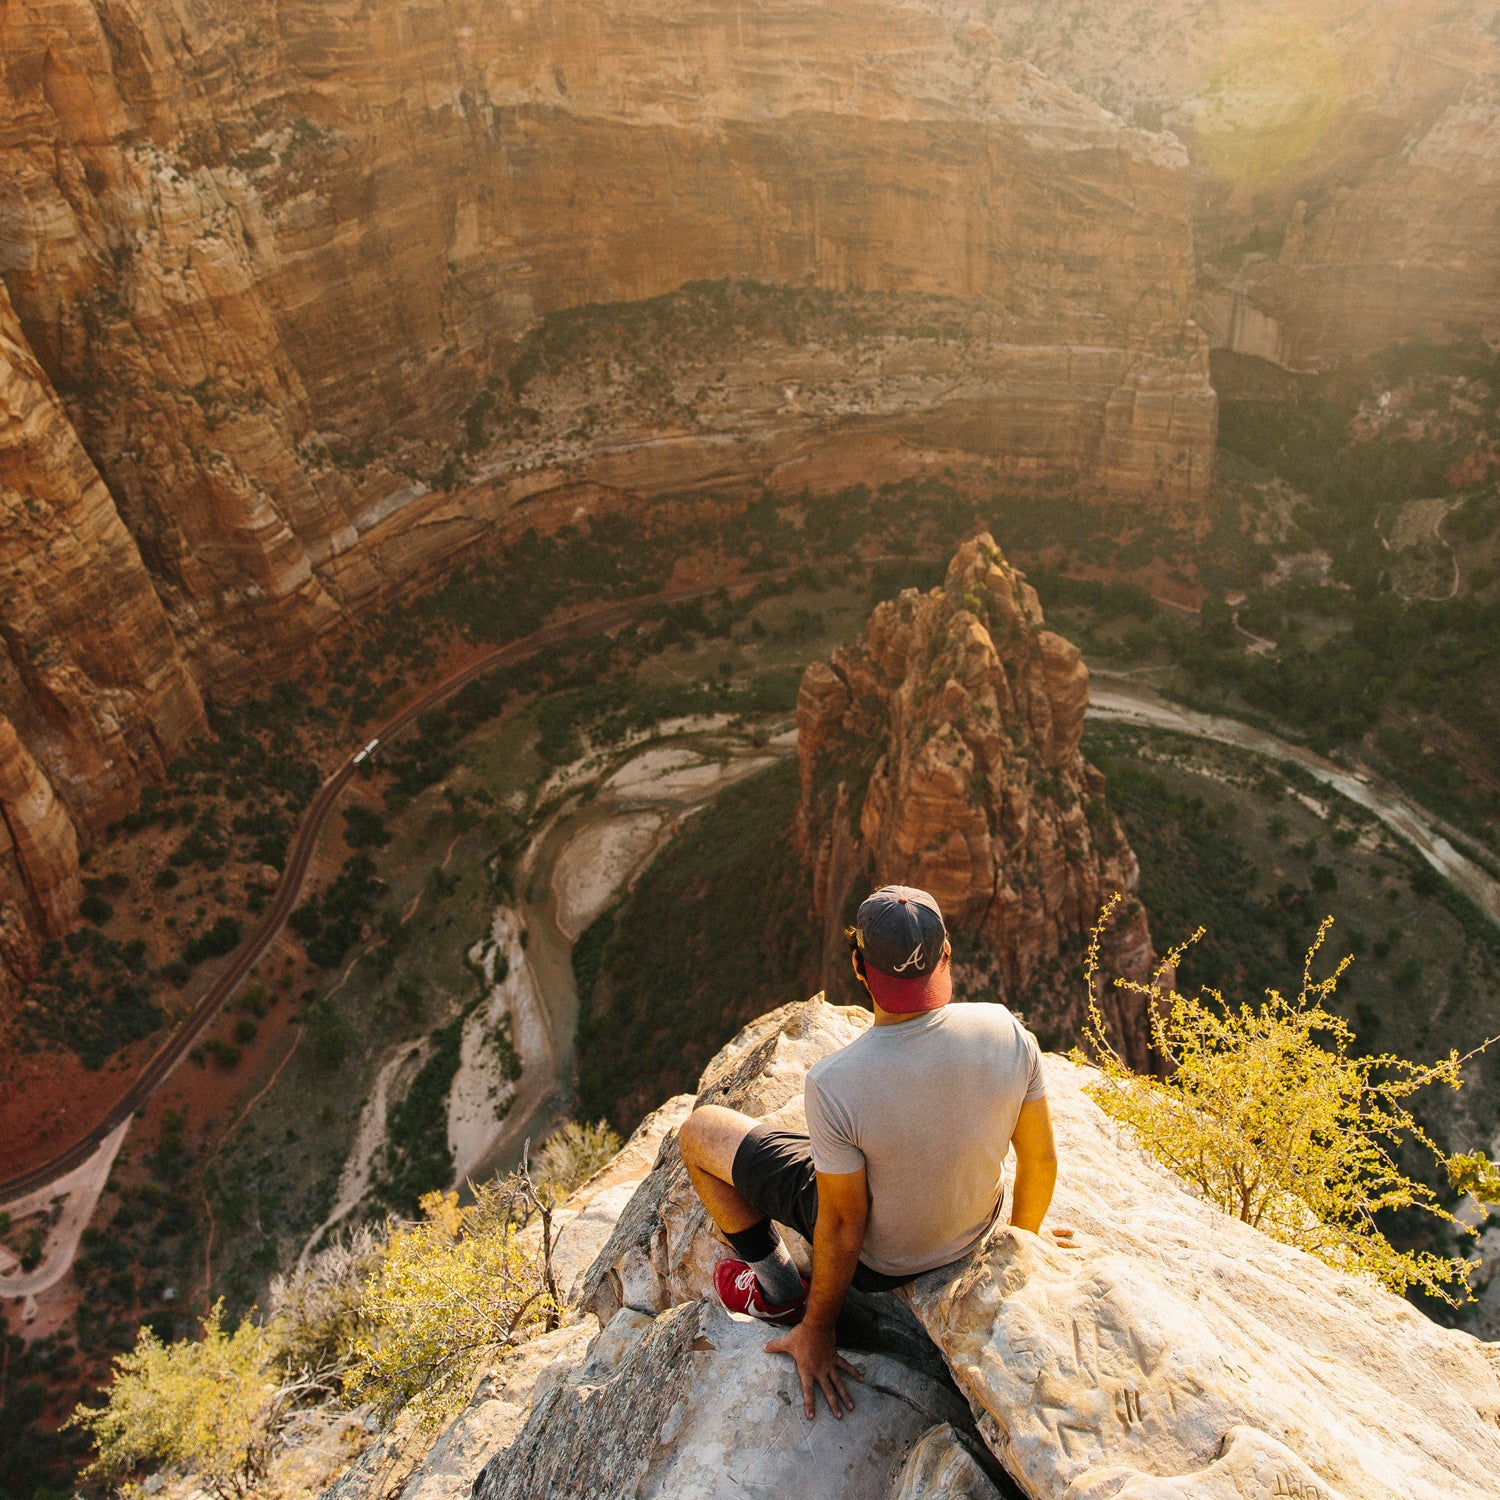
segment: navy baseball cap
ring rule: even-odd
[[[948,946],[948,934],[938,904],[930,894],[917,888],[892,885],[875,890],[859,907],[852,939],[864,958],[866,979],[874,999],[885,1011],[909,1013],[939,1008],[952,998],[951,966],[943,962]]]

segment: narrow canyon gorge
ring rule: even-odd
[[[219,5],[191,10],[71,3],[10,6],[0,22],[0,357],[3,361],[5,553],[0,708],[28,762],[1,790],[9,838],[0,878],[8,925],[55,937],[66,925],[74,846],[86,847],[204,726],[202,694],[230,697],[288,674],[340,620],[432,571],[542,496],[597,507],[669,490],[834,483],[948,462],[1191,509],[1207,493],[1216,410],[1194,300],[1189,161],[1174,138],[1134,127],[923,5],[856,0],[601,9],[584,3],[433,6]],[[754,317],[690,319],[677,360],[591,334],[599,304],[647,302],[669,343],[686,286],[753,286]],[[27,971],[20,940],[5,948],[13,976]]]

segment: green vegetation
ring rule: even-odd
[[[290,1404],[272,1377],[273,1347],[266,1331],[247,1318],[230,1334],[222,1328],[222,1303],[218,1303],[204,1321],[202,1339],[165,1345],[147,1328],[141,1328],[135,1349],[117,1358],[108,1403],[100,1408],[81,1407],[72,1420],[87,1428],[99,1454],[85,1477],[118,1478],[147,1464],[180,1466],[191,1471],[217,1500],[243,1500],[264,1482],[279,1431],[290,1414]]]
[[[590,1123],[570,1121],[548,1139],[534,1158],[532,1170],[539,1192],[559,1201],[608,1163],[620,1150],[623,1144],[620,1136],[604,1121]]]
[[[350,947],[360,940],[365,925],[388,889],[375,872],[376,867],[369,855],[361,851],[346,859],[338,875],[320,895],[314,894],[296,908],[288,919],[288,925],[302,940],[309,960],[320,967],[334,968],[341,964]]]
[[[386,1148],[382,1173],[374,1191],[397,1212],[412,1213],[425,1195],[446,1190],[453,1177],[453,1157],[447,1141],[447,1098],[460,1064],[460,1045],[468,1010],[430,1036],[430,1050],[402,1100],[390,1109],[386,1123]]]
[[[815,983],[818,946],[798,857],[788,830],[797,795],[797,766],[787,762],[729,789],[686,825],[666,856],[648,868],[622,906],[597,920],[574,947],[574,964],[580,1003],[578,1042],[580,1107],[589,1115],[607,1116],[623,1132],[663,1099],[690,1086],[709,1058],[744,1022],[779,1004],[806,997]]]
[[[468,1393],[483,1358],[555,1325],[560,1309],[551,1269],[551,1207],[524,1172],[479,1189],[474,1204],[460,1209],[456,1194],[428,1193],[416,1221],[355,1230],[316,1255],[304,1269],[272,1283],[268,1316],[226,1328],[222,1299],[213,1306],[198,1337],[168,1342],[148,1326],[139,1329],[133,1350],[118,1356],[103,1405],[80,1405],[53,1445],[75,1454],[77,1429],[87,1432],[97,1455],[84,1477],[127,1481],[170,1466],[190,1475],[218,1500],[241,1500],[274,1486],[273,1469],[287,1428],[295,1419],[369,1402],[384,1423],[408,1407],[428,1425],[450,1414]],[[533,1217],[540,1217],[540,1237],[528,1243],[519,1233]]]
[[[1353,1031],[1343,1017],[1326,1006],[1352,959],[1345,956],[1325,978],[1314,980],[1311,969],[1333,921],[1325,918],[1304,958],[1301,989],[1293,1000],[1271,987],[1261,1005],[1229,1004],[1216,989],[1187,998],[1166,979],[1196,936],[1168,952],[1151,983],[1117,979],[1113,983],[1144,998],[1155,1050],[1171,1070],[1166,1079],[1136,1074],[1115,1054],[1096,1000],[1099,940],[1118,897],[1104,911],[1095,929],[1085,972],[1091,1000],[1085,1040],[1104,1076],[1088,1090],[1106,1112],[1130,1126],[1140,1142],[1217,1208],[1342,1270],[1375,1279],[1399,1294],[1414,1286],[1455,1305],[1468,1298],[1466,1259],[1395,1247],[1379,1227],[1382,1216],[1413,1209],[1450,1225],[1458,1224],[1433,1187],[1407,1176],[1397,1164],[1396,1150],[1410,1142],[1426,1149],[1447,1178],[1450,1162],[1405,1102],[1432,1082],[1462,1088],[1464,1061],[1454,1049],[1436,1064],[1421,1065],[1390,1054],[1355,1054]],[[1488,1177],[1472,1155],[1453,1162],[1460,1179]]]

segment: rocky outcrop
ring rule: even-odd
[[[719,1257],[709,1222],[682,1163],[674,1131],[664,1138],[651,1171],[633,1195],[583,1281],[579,1303],[606,1325],[621,1307],[656,1310],[702,1296],[711,1283],[712,1266]],[[803,1079],[814,1062],[854,1040],[869,1022],[869,1014],[854,1007],[831,1006],[820,997],[779,1008],[746,1027],[712,1059],[702,1075],[697,1102],[734,1108],[784,1129],[805,1130]],[[807,1246],[788,1228],[788,1238],[805,1258]]]
[[[693,1105],[693,1095],[671,1099],[647,1117],[610,1161],[570,1193],[554,1214],[553,1273],[570,1311],[564,1325],[499,1354],[482,1372],[466,1405],[440,1433],[424,1426],[409,1412],[400,1416],[324,1494],[328,1500],[456,1500],[469,1494],[475,1476],[491,1456],[509,1446],[521,1431],[533,1404],[554,1382],[579,1367],[588,1356],[600,1325],[589,1312],[578,1313],[581,1276],[600,1251],[639,1184],[651,1171],[664,1139],[674,1133]],[[520,1233],[524,1252],[540,1253],[540,1224],[534,1221]],[[294,1494],[294,1485],[282,1484],[282,1494]]]
[[[138,541],[197,668],[219,689],[285,669],[285,657],[346,609],[443,560],[526,496],[588,481],[646,489],[772,469],[830,432],[874,423],[916,445],[981,453],[1026,471],[1072,474],[1105,489],[1192,501],[1206,491],[1214,417],[1202,341],[1187,316],[1193,290],[1185,156],[1171,139],[1131,128],[989,47],[961,43],[929,8],[887,0],[598,7],[580,0],[432,7],[331,7],[322,0],[191,9],[20,1],[0,20],[0,141],[8,181],[0,207],[0,269],[31,341]],[[783,318],[784,334],[733,349],[664,405],[638,390],[605,429],[619,375],[570,411],[567,391],[511,400],[538,364],[516,367],[517,343],[550,311],[641,299],[725,278],[889,299],[868,334],[829,342]],[[701,418],[687,412],[706,372]]]
[[[1307,1494],[1338,1500],[1477,1500],[1491,1494],[1500,1462],[1500,1349],[1431,1322],[1408,1303],[1220,1214],[1142,1150],[1086,1096],[1092,1072],[1049,1054],[1044,1063],[1061,1163],[1050,1222],[1074,1226],[1078,1247],[1066,1252],[1030,1233],[999,1226],[968,1261],[874,1301],[907,1303],[935,1342],[978,1419],[981,1434],[1025,1495],[1228,1500]],[[686,1186],[670,1138],[636,1198],[589,1278],[596,1290],[631,1286],[634,1314],[650,1316],[657,1351],[674,1339],[672,1361],[654,1353],[662,1383],[674,1382],[703,1326],[700,1304],[666,1308],[707,1291],[706,1267],[717,1254],[702,1224],[684,1213]],[[796,1072],[839,1033],[868,1024],[867,1016],[814,1002],[788,1007],[747,1027],[703,1075],[705,1101],[727,1087],[749,1112],[785,1101],[766,1118],[790,1119]],[[658,1402],[655,1382],[642,1382],[637,1396],[609,1408],[642,1451],[667,1452],[695,1396],[676,1384],[672,1400]],[[575,1432],[571,1421],[533,1411],[527,1431]],[[631,1264],[658,1266],[655,1280],[629,1277]],[[584,1399],[567,1396],[568,1411],[581,1412]],[[502,1475],[508,1454],[493,1461],[490,1473]]]
[[[1076,1037],[1084,1001],[1075,961],[1109,894],[1132,891],[1139,875],[1135,858],[1105,799],[1104,779],[1080,754],[1089,675],[1077,648],[1045,628],[1036,594],[985,533],[958,549],[941,588],[924,595],[913,589],[876,607],[861,641],[806,669],[798,698],[798,750],[802,781],[797,824],[818,907],[830,932],[827,984],[842,980],[848,956],[837,934],[847,920],[858,871],[872,884],[909,883],[933,892],[953,931],[971,939],[972,962],[1045,1037]],[[1110,971],[1143,979],[1153,960],[1145,912],[1132,898],[1107,935],[1103,961]],[[1143,1012],[1111,990],[1099,998],[1138,1062],[1145,1062],[1148,1041]]]
[[[601,1500],[714,1500],[744,1495],[796,1495],[810,1500],[885,1500],[905,1449],[938,1423],[972,1425],[968,1412],[952,1389],[879,1352],[859,1356],[865,1383],[855,1386],[854,1411],[808,1424],[793,1397],[784,1357],[764,1353],[765,1326],[698,1300],[651,1317],[628,1309],[620,1311],[597,1340],[584,1367],[553,1385],[536,1403],[516,1443],[490,1461],[474,1482],[474,1500],[528,1500],[545,1495],[597,1496]]]
[[[1077,1229],[1081,1250],[1063,1253],[1031,1235],[1003,1228],[958,1276],[921,1278],[909,1298],[978,1413],[988,1441],[1029,1494],[1181,1495],[1312,1494],[1376,1500],[1477,1500],[1492,1493],[1500,1457],[1500,1347],[1436,1325],[1404,1300],[1334,1269],[1204,1205],[1101,1112],[1086,1094],[1091,1072],[1049,1055],[1045,1071],[1062,1164],[1052,1217]]]
[[[0,1000],[6,999],[18,983],[34,976],[38,951],[37,934],[55,938],[70,928],[82,897],[76,829],[39,767],[21,743],[9,721],[0,716]]]

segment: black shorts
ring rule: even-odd
[[[755,1207],[801,1234],[811,1244],[818,1212],[818,1191],[808,1136],[757,1124],[746,1136],[737,1150],[732,1167],[733,1186]],[[877,1272],[862,1263],[857,1264],[852,1284],[857,1290],[868,1293],[891,1290],[915,1279],[915,1275],[893,1276]]]

